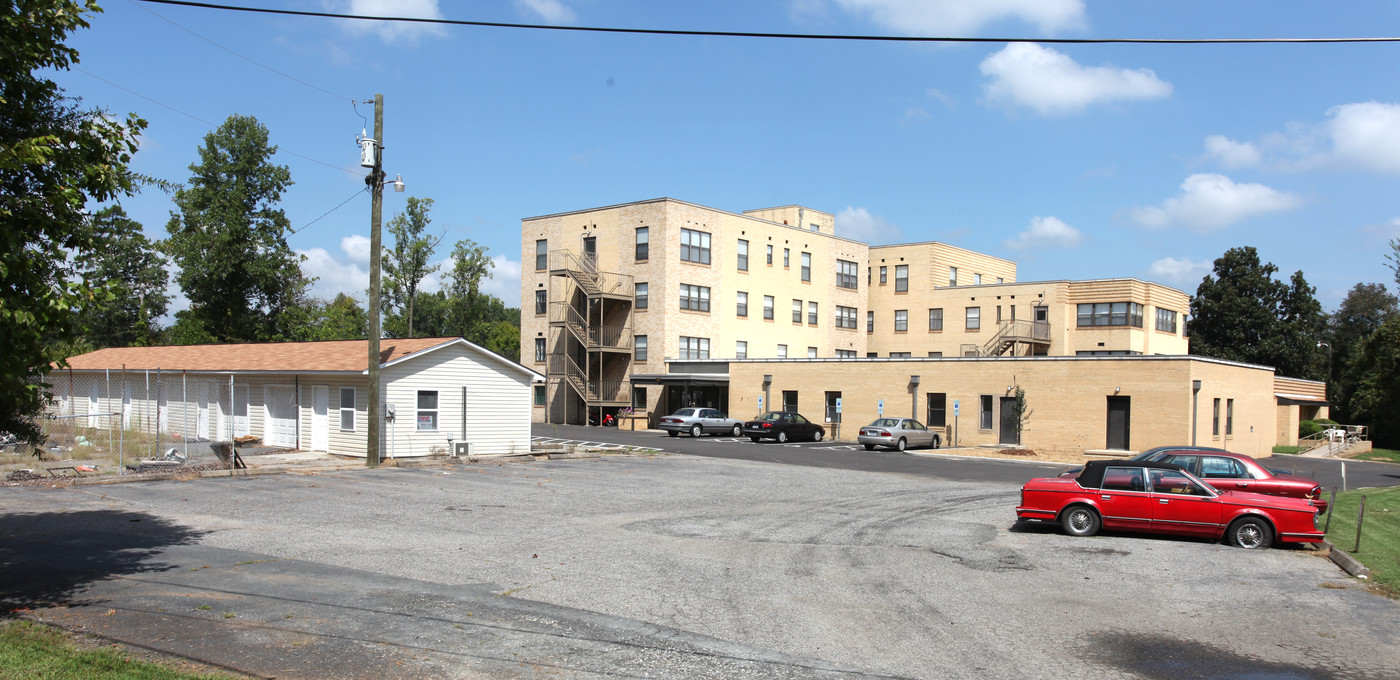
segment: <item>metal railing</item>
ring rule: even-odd
[[[1324,457],[1334,457],[1342,453],[1353,444],[1368,440],[1367,426],[1355,425],[1337,425],[1316,433],[1298,438],[1299,454],[1310,452],[1320,448],[1325,448]]]
[[[596,255],[587,253],[578,255],[569,250],[561,249],[548,252],[548,262],[550,270],[561,270],[569,272],[571,276],[588,295],[602,294],[629,297],[634,295],[634,276],[610,272],[599,272]]]
[[[999,356],[1009,348],[1019,342],[1024,342],[1036,344],[1048,344],[1050,340],[1050,326],[1048,321],[1007,320],[999,322],[997,334],[980,348],[980,356]]]

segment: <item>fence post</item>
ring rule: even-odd
[[[1330,520],[1335,511],[1335,501],[1337,490],[1334,486],[1330,496],[1328,514],[1324,529],[1324,535],[1327,533],[1330,527]]]
[[[1357,530],[1355,542],[1355,546],[1353,552],[1355,554],[1359,554],[1360,543],[1361,539],[1362,527],[1366,497],[1361,495],[1360,505],[1358,513]]]

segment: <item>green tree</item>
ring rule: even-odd
[[[312,280],[305,277],[299,265],[305,258],[294,253],[286,242],[291,227],[282,210],[276,207],[285,189],[292,184],[288,168],[271,163],[277,148],[269,145],[269,131],[253,117],[233,115],[205,138],[197,163],[191,165],[189,187],[176,192],[174,200],[179,211],[171,214],[163,247],[181,269],[176,279],[191,304],[178,321],[192,327],[195,321],[207,336],[218,342],[276,341],[293,338],[298,332],[297,323],[305,318],[296,312]]]
[[[161,333],[158,320],[165,315],[169,304],[167,260],[143,233],[140,224],[128,218],[120,206],[112,205],[94,214],[88,222],[94,240],[91,249],[79,253],[75,259],[77,270],[87,284],[103,289],[107,294],[95,297],[82,314],[83,333],[94,347],[104,347],[158,344]]]
[[[353,297],[341,292],[331,301],[311,300],[308,311],[309,320],[306,326],[307,332],[305,340],[321,341],[326,340],[350,340],[367,339],[368,315],[364,307]]]
[[[1370,438],[1381,446],[1400,447],[1400,382],[1400,315],[1392,315],[1379,328],[1361,343],[1355,368],[1360,378],[1353,394],[1348,400],[1347,409],[1352,418],[1368,425]]]
[[[395,239],[393,250],[386,248],[383,257],[384,284],[383,307],[385,333],[395,337],[415,337],[415,305],[423,279],[438,270],[438,265],[429,265],[432,255],[443,237],[432,238],[424,234],[431,221],[428,215],[434,200],[408,197],[404,212],[394,217],[386,227]]]
[[[1351,289],[1339,307],[1330,317],[1327,341],[1331,348],[1329,384],[1329,399],[1333,404],[1333,418],[1350,423],[1354,418],[1349,409],[1350,398],[1364,374],[1359,369],[1361,344],[1388,320],[1400,314],[1400,300],[1388,293],[1384,284],[1359,283]]]
[[[1015,422],[1016,441],[1019,446],[1022,442],[1022,434],[1034,412],[1029,406],[1024,389],[1019,385],[1015,385],[1014,398],[1010,403],[1011,415]]]
[[[1192,300],[1189,327],[1192,354],[1275,367],[1280,375],[1305,378],[1321,378],[1323,372],[1317,361],[1317,342],[1322,339],[1324,319],[1321,309],[1301,272],[1295,273],[1287,284],[1273,279],[1278,267],[1270,263],[1261,263],[1254,247],[1232,248],[1214,263],[1213,275],[1204,278]]]
[[[68,69],[79,60],[77,50],[64,44],[70,33],[89,26],[85,16],[102,11],[92,0],[12,0],[0,4],[0,347],[0,429],[37,443],[42,435],[33,420],[42,410],[50,392],[43,382],[54,364],[66,361],[65,347],[73,347],[80,331],[78,316],[94,293],[76,280],[70,256],[92,248],[92,233],[84,224],[84,208],[90,202],[104,202],[134,192],[142,179],[128,168],[145,121],[131,114],[122,122],[100,110],[85,109],[39,72]]]

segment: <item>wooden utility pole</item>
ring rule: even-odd
[[[369,318],[368,343],[368,416],[366,450],[368,467],[377,467],[381,460],[381,426],[382,420],[380,386],[380,321],[381,272],[382,238],[381,233],[384,174],[382,167],[383,129],[383,94],[376,94],[374,98],[374,166],[366,181],[372,191],[370,284],[368,307]]]

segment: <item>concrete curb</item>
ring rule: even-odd
[[[1331,560],[1350,575],[1360,578],[1369,579],[1370,574],[1370,570],[1346,552],[1339,550],[1331,541],[1325,540],[1321,543],[1329,549],[1329,555]]]

